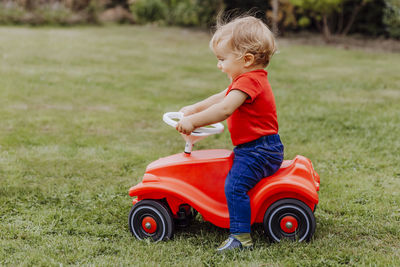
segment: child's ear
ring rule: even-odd
[[[245,67],[249,67],[254,64],[255,59],[254,55],[250,53],[246,53],[243,57],[244,61],[244,65]]]

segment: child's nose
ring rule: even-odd
[[[217,64],[217,66],[221,71],[222,69],[222,65],[219,61]]]

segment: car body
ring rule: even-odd
[[[224,149],[213,149],[194,151],[190,154],[186,153],[180,153],[159,159],[149,164],[140,183],[130,188],[129,194],[133,198],[133,206],[129,218],[129,224],[133,235],[140,239],[151,238],[155,241],[170,239],[173,235],[174,223],[184,220],[193,215],[194,210],[201,214],[204,220],[222,228],[229,228],[229,215],[224,190],[225,179],[232,165],[234,155],[232,151]],[[286,238],[302,241],[310,241],[315,229],[315,221],[314,212],[319,200],[318,193],[321,179],[314,169],[310,160],[303,156],[298,155],[292,160],[285,160],[279,170],[271,176],[263,178],[257,185],[248,192],[251,206],[251,224],[260,223],[264,224],[265,231],[270,240],[279,242],[282,238]]]

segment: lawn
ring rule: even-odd
[[[177,231],[172,241],[156,243],[135,240],[129,231],[127,220],[132,201],[128,194],[129,188],[140,181],[147,164],[158,158],[183,151],[184,142],[176,131],[162,122],[162,114],[195,102],[227,87],[228,79],[216,68],[216,60],[208,47],[209,34],[202,32],[176,28],[109,26],[111,27],[44,28],[0,27],[0,265],[89,265],[186,266],[296,266],[357,265],[400,266],[400,54],[346,50],[330,47],[283,44],[268,68],[270,80],[276,98],[281,136],[285,146],[285,159],[292,159],[297,153],[310,158],[321,177],[320,203],[316,212],[317,228],[311,243],[269,243],[258,226],[253,233],[255,250],[225,255],[217,255],[214,250],[227,236],[227,231],[216,227],[198,217],[187,229]],[[228,131],[201,141],[194,149],[217,148],[232,148]]]

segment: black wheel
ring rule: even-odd
[[[141,240],[144,239],[149,238],[156,242],[163,240],[167,240],[172,238],[174,230],[174,225],[173,221],[172,216],[169,210],[163,203],[153,200],[142,200],[135,204],[132,208],[129,215],[129,226],[132,233],[135,237]]]
[[[311,238],[315,231],[316,225],[314,214],[308,206],[299,200],[293,199],[282,199],[272,204],[267,210],[265,214],[263,223],[265,232],[269,239],[274,242],[280,242],[280,240],[285,238],[290,240],[302,242],[303,241],[310,241]]]

